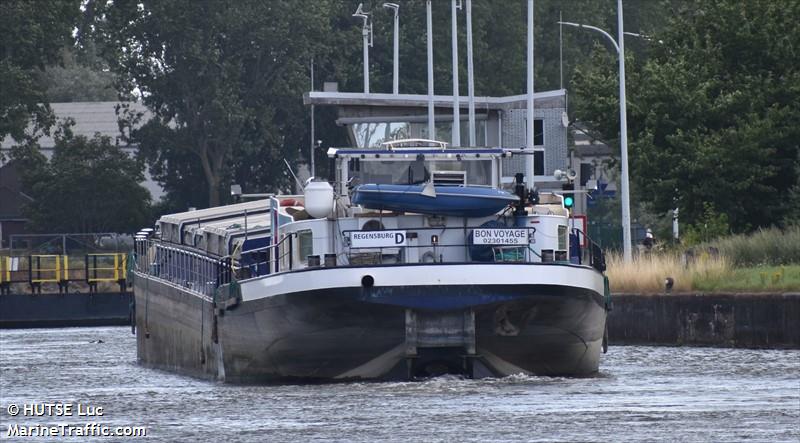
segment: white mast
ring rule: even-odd
[[[528,10],[527,49],[527,126],[526,149],[529,153],[526,157],[526,178],[529,189],[533,190],[535,178],[534,157],[534,131],[535,127],[534,122],[534,0],[528,0]]]
[[[393,38],[393,94],[399,94],[399,5],[395,3],[384,3],[382,7],[388,8],[393,10],[394,33]]]
[[[315,160],[314,156],[315,140],[315,105],[312,103],[310,106],[310,151],[310,175],[312,178],[315,177]],[[314,61],[312,57],[310,64],[310,69],[311,91],[314,91]]]
[[[625,65],[623,16],[622,0],[618,0],[618,34],[619,56],[620,120],[621,125],[620,129],[621,145],[621,192],[623,239],[623,257],[626,262],[632,262],[631,224],[630,213],[629,185],[628,166],[628,152],[626,106]]]
[[[469,130],[469,146],[476,147],[475,109],[474,92],[473,50],[472,31],[472,11],[471,0],[466,0],[467,54],[468,96]]]
[[[426,0],[427,20],[427,55],[428,99],[428,138],[432,140],[436,140],[434,117],[434,88],[433,65],[432,25],[432,15],[431,0]]]
[[[453,113],[452,138],[452,146],[461,146],[460,137],[460,114],[459,91],[458,66],[457,22],[457,9],[460,9],[460,0],[451,0],[452,41],[452,45],[453,95]]]
[[[360,3],[356,11],[352,16],[363,19],[362,33],[363,41],[363,69],[364,89],[364,93],[367,94],[370,92],[369,85],[369,47],[373,45],[372,36],[372,27],[369,21],[369,17],[368,13],[363,12],[363,3]]]

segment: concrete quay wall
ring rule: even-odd
[[[800,293],[779,293],[775,294],[753,293],[717,293],[711,294],[669,294],[651,295],[621,294],[613,296],[613,308],[608,317],[609,344],[667,345],[676,346],[682,345],[749,348],[785,348],[800,349]]]
[[[52,327],[130,325],[130,320],[132,293],[128,292],[107,292],[103,293],[75,293],[59,294],[49,293],[39,294],[17,293],[0,295],[0,328],[29,328]]]

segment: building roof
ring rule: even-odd
[[[92,138],[96,134],[110,137],[113,143],[121,144],[123,150],[131,154],[136,152],[137,146],[127,146],[120,141],[121,136],[116,109],[120,106],[128,106],[130,110],[136,113],[142,113],[140,125],[152,118],[152,114],[141,102],[125,102],[110,101],[106,102],[80,102],[54,103],[50,104],[59,123],[64,121],[68,118],[72,118],[75,123],[71,129],[74,134]],[[151,194],[155,201],[165,194],[160,185],[152,181],[148,169],[145,173],[146,179],[143,184]],[[41,151],[48,159],[52,157],[56,142],[52,136],[43,136],[38,141]],[[17,143],[11,137],[7,137],[1,141],[2,150],[6,151]]]
[[[598,140],[591,136],[586,128],[580,124],[575,124],[572,128],[572,132],[576,153],[581,157],[607,157],[612,155],[611,148],[606,144]]]
[[[347,106],[381,106],[404,107],[426,107],[428,102],[428,96],[423,94],[357,93],[343,92],[311,91],[303,95],[304,104]],[[476,109],[494,109],[525,108],[527,100],[527,95],[516,95],[504,97],[474,97]],[[538,92],[534,94],[535,106],[541,108],[563,108],[567,91],[561,89],[559,90]],[[433,95],[434,106],[443,107],[452,107],[453,101],[453,95]],[[460,106],[464,108],[468,107],[468,96],[459,96]]]
[[[59,123],[66,120],[66,118],[71,118],[76,122],[71,131],[76,135],[81,135],[91,138],[97,133],[111,137],[113,141],[118,141],[120,137],[120,132],[116,110],[118,105],[128,105],[132,111],[143,114],[142,122],[149,120],[152,114],[143,104],[136,102],[82,102],[54,103],[50,104]],[[56,145],[52,136],[44,136],[38,140],[40,147],[45,150],[51,149]],[[16,144],[9,136],[2,141],[2,146],[7,147]]]

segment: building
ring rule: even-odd
[[[419,94],[347,93],[337,91],[336,83],[326,83],[325,91],[312,91],[304,95],[304,104],[319,106],[334,106],[337,111],[337,124],[346,127],[353,146],[362,147],[378,146],[383,141],[406,138],[419,138],[449,141],[452,135],[453,119],[452,96],[434,95],[436,133],[432,138],[428,133],[427,116],[428,96]],[[567,143],[566,90],[538,92],[534,95],[535,159],[535,178],[537,188],[544,190],[560,190],[562,182],[554,178],[554,170],[568,170],[570,160]],[[503,97],[475,97],[476,145],[516,149],[525,147],[527,124],[526,95]],[[502,182],[511,183],[518,172],[524,173],[525,158],[519,154],[504,161]],[[466,146],[469,139],[467,97],[460,97],[460,125],[462,145]]]
[[[71,119],[75,122],[71,129],[74,134],[91,138],[97,134],[110,137],[113,143],[121,146],[123,150],[134,156],[137,150],[137,145],[129,145],[122,141],[117,108],[123,106],[128,107],[133,113],[142,113],[141,125],[151,118],[151,114],[145,106],[137,102],[71,102],[69,103],[51,103],[50,105],[59,123]],[[48,159],[52,158],[55,146],[55,141],[52,135],[44,135],[38,141],[41,151]],[[146,171],[146,180],[142,183],[150,192],[153,200],[157,200],[164,195],[163,189],[151,179],[150,175]],[[7,136],[0,145],[2,150],[7,154],[11,147],[15,145],[15,141]]]
[[[73,102],[69,103],[50,103],[59,123],[69,119],[74,120],[73,133],[91,138],[97,134],[110,137],[113,143],[120,145],[124,151],[133,156],[137,151],[137,146],[125,144],[122,140],[117,109],[122,106],[128,107],[133,113],[142,113],[141,124],[151,119],[151,114],[144,105],[136,102]],[[24,216],[23,205],[32,198],[25,193],[20,178],[20,173],[14,164],[6,159],[7,163],[0,165],[0,217],[0,248],[8,246],[10,235],[23,233],[27,220]],[[145,171],[145,180],[142,184],[151,194],[154,201],[160,199],[164,192],[160,185],[153,181],[148,171]],[[45,135],[38,140],[41,151],[48,159],[52,158],[55,146],[54,137]],[[0,145],[3,154],[7,157],[10,149],[17,143],[8,136]]]

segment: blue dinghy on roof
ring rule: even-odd
[[[463,217],[483,217],[492,215],[518,200],[518,196],[500,189],[470,186],[433,186],[434,192],[430,192],[430,184],[426,191],[426,185],[364,184],[356,188],[353,203],[372,209]]]

